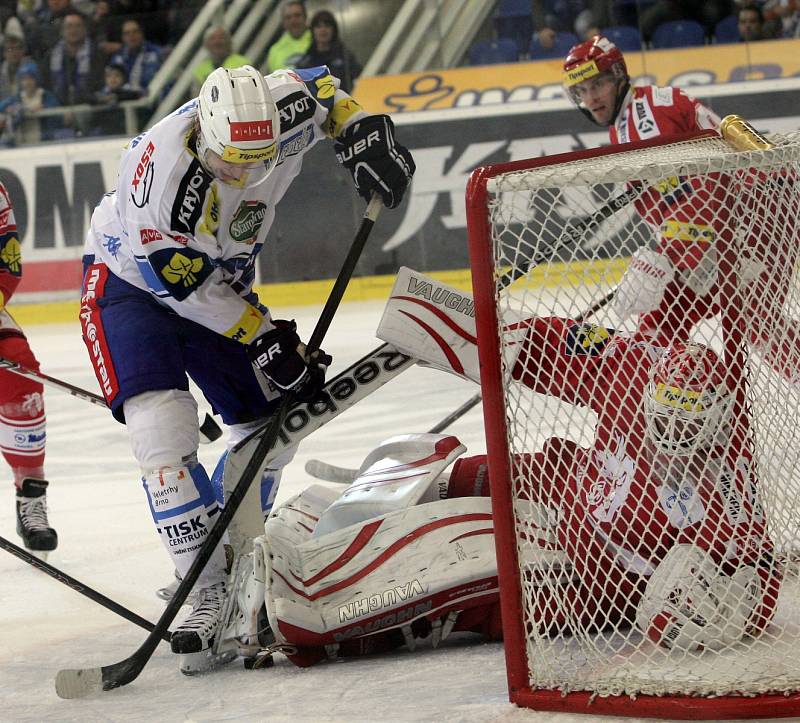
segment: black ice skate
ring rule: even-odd
[[[47,481],[25,477],[22,482],[21,489],[17,490],[16,510],[17,514],[17,531],[20,536],[26,549],[36,552],[46,552],[56,549],[58,540],[56,531],[50,526],[47,518],[46,497]]]
[[[214,654],[211,649],[216,634],[220,628],[221,616],[226,594],[226,584],[221,582],[199,590],[192,611],[183,623],[175,629],[171,637],[171,646],[172,652],[180,655],[180,669],[184,674],[189,675],[205,672],[220,665],[231,661],[236,657],[236,653],[231,651],[218,654]]]

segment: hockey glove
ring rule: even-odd
[[[349,170],[353,177],[358,194],[369,202],[373,192],[378,192],[387,208],[394,208],[399,205],[415,169],[415,164],[409,151],[394,140],[394,124],[388,115],[373,115],[368,116],[348,127],[335,142],[334,146],[338,161]]]
[[[275,320],[276,328],[269,331],[254,340],[247,348],[250,360],[268,379],[274,386],[283,391],[292,390],[300,401],[312,401],[320,392],[324,386],[327,367],[332,361],[332,357],[321,350],[313,352],[308,358],[305,354],[305,348],[296,332],[296,325],[295,321]]]
[[[612,307],[622,319],[637,314],[648,313],[658,308],[662,302],[667,286],[674,278],[675,270],[667,256],[658,253],[648,248],[640,248],[632,256],[629,266],[617,287]]]

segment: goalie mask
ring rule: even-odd
[[[733,397],[725,383],[719,359],[712,349],[696,344],[676,343],[665,352],[652,369],[644,399],[644,411],[648,436],[660,451],[672,455],[685,455],[723,443],[727,438],[727,426]]]
[[[614,43],[602,36],[596,35],[589,40],[571,48],[563,64],[563,84],[567,95],[581,112],[598,125],[610,126],[615,122],[630,86],[630,80],[623,54]]]
[[[199,130],[197,144],[198,155],[205,168],[218,179],[228,184],[244,188],[253,187],[263,182],[276,165],[280,123],[277,107],[263,75],[250,65],[234,69],[220,68],[213,71],[202,85],[199,96]]]

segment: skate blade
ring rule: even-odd
[[[31,555],[44,562],[48,562],[48,557],[51,551],[45,550],[27,550]]]
[[[179,666],[181,671],[184,675],[191,676],[203,674],[231,662],[238,657],[237,651],[227,651],[219,653],[213,653],[210,648],[196,653],[182,654],[179,655]]]
[[[167,603],[171,601],[180,583],[176,582],[175,584],[171,584],[156,590],[155,594],[158,598]],[[197,596],[193,590],[187,597],[183,605],[193,605]]]

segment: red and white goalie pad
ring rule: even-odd
[[[430,366],[461,376],[480,384],[474,305],[472,294],[452,287],[407,267],[401,267],[377,330],[376,336]],[[512,344],[506,348],[510,368],[517,353],[517,346]],[[506,319],[508,331],[517,328],[518,317]],[[526,330],[521,329],[520,342]]]
[[[435,435],[408,435],[406,443],[416,448],[419,464],[408,464],[409,453],[400,454],[400,465],[391,457],[376,461],[340,497],[324,508],[326,496],[315,486],[281,506],[265,524],[267,575],[266,605],[269,622],[277,641],[297,646],[299,653],[291,657],[298,665],[311,664],[332,653],[357,653],[366,650],[360,643],[353,646],[352,641],[393,630],[400,633],[399,641],[413,645],[414,634],[433,631],[435,643],[450,631],[463,611],[497,603],[497,584],[490,503],[487,497],[461,498],[422,502],[427,498],[439,499],[438,479],[444,466],[465,449],[454,438]],[[372,494],[378,501],[372,509],[383,513],[365,519],[365,501]],[[442,466],[441,447],[443,442],[453,451]],[[336,528],[336,523],[360,518],[359,522]],[[314,528],[325,523],[325,533],[317,535]],[[435,459],[429,467],[424,460]]]

